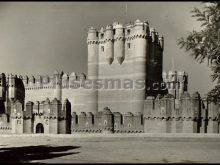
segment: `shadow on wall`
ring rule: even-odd
[[[39,146],[28,146],[20,147],[2,148],[0,150],[0,163],[27,163],[33,160],[41,160],[50,159],[58,157],[67,156],[65,155],[77,154],[81,152],[69,152],[65,153],[66,151],[76,149],[81,147],[79,146],[49,146],[41,145]]]

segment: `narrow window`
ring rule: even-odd
[[[127,35],[130,35],[130,29],[127,30]]]
[[[143,125],[143,115],[141,113],[141,125]]]
[[[94,124],[94,116],[92,116],[92,124]]]
[[[114,36],[116,32],[114,28],[113,30],[113,34]]]
[[[129,129],[131,126],[130,122],[128,125]]]
[[[101,46],[101,51],[104,52],[104,46]]]
[[[78,124],[79,120],[78,122],[78,116],[76,116],[76,123],[74,124]]]
[[[130,49],[131,49],[131,43],[127,43],[127,48]]]
[[[121,126],[123,123],[123,116],[121,114]]]
[[[104,33],[101,33],[101,39],[105,38],[104,37]]]
[[[96,37],[98,37],[98,32],[96,32]]]

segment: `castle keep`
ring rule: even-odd
[[[66,134],[84,132],[96,133],[100,132],[107,133],[219,133],[219,105],[216,104],[202,97],[197,91],[191,95],[188,92],[188,74],[182,71],[175,71],[163,72],[163,61],[164,39],[154,28],[150,28],[147,21],[136,20],[132,23],[123,25],[118,22],[102,27],[98,31],[94,27],[89,28],[87,40],[88,50],[88,70],[87,75],[83,73],[79,74],[73,72],[68,75],[67,73],[56,71],[50,76],[46,75],[42,76],[34,77],[11,75],[6,76],[3,72],[0,76],[0,133],[4,134],[23,133],[41,133]],[[85,84],[88,80],[93,81],[103,80],[110,83],[111,88],[85,88]],[[121,88],[117,82],[128,81],[133,82],[138,82],[145,88]],[[82,87],[76,87],[77,84]]]

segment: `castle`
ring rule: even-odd
[[[205,98],[201,98],[197,91],[191,97],[188,91],[188,74],[182,71],[175,71],[163,72],[163,60],[164,38],[156,32],[154,28],[150,28],[147,21],[136,20],[135,22],[124,25],[117,22],[105,27],[101,27],[99,31],[92,27],[89,29],[87,38],[88,52],[88,70],[87,75],[83,73],[77,74],[73,72],[69,75],[66,73],[55,71],[53,75],[49,76],[42,76],[34,77],[11,75],[5,76],[4,72],[0,76],[0,133],[5,134],[39,133],[68,134],[80,132],[87,132],[94,133],[98,132],[109,133],[213,133],[219,133],[219,106]],[[127,85],[135,82],[141,88],[130,88],[120,87],[122,81]],[[85,88],[85,84],[89,82],[96,82],[96,87],[89,88]],[[103,82],[107,83],[107,88],[97,88]]]

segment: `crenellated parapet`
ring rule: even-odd
[[[71,119],[71,105],[70,103],[66,98],[63,104],[58,100],[55,98],[51,101],[47,98],[46,100],[39,102],[40,101],[32,102],[30,101],[26,103],[25,107],[23,107],[22,103],[18,100],[11,102],[11,109],[10,120],[9,122],[12,126],[11,133],[16,133],[20,134],[25,133],[56,133],[54,134],[61,133],[70,133]],[[41,128],[39,128],[39,125],[41,125]]]
[[[163,78],[163,83],[164,81],[168,90],[168,93],[173,94],[176,99],[180,99],[181,95],[185,92],[188,91],[188,74],[184,71],[171,71],[167,72],[163,72],[162,76]]]
[[[205,133],[210,132],[217,133],[219,132],[218,128],[219,114],[219,105],[217,105],[212,102],[207,103],[206,100],[202,99],[197,91],[191,95],[187,92],[184,92],[181,96],[178,102],[175,100],[173,95],[168,94],[161,98],[159,97],[154,97],[150,96],[146,98],[145,103],[144,113],[145,125],[145,132],[154,133],[201,133]]]
[[[136,114],[130,113],[122,114],[118,112],[116,112],[112,113],[110,109],[107,106],[104,110],[94,114],[90,112],[84,113],[86,112],[81,112],[81,114],[77,115],[74,111],[72,114],[72,124],[71,129],[74,134],[74,132],[85,133],[101,133],[99,132],[106,133],[139,133],[143,132],[143,115],[140,113],[134,113]]]
[[[136,38],[145,38],[149,37],[153,38],[150,40],[153,42],[157,41],[163,48],[163,36],[159,36],[158,33],[159,32],[156,32],[154,28],[150,28],[154,30],[150,32],[149,23],[146,21],[143,22],[138,19],[132,23],[124,24],[124,25],[118,22],[114,22],[113,24],[108,25],[104,28],[105,27],[102,27],[98,30],[97,30],[92,27],[89,29],[88,33],[93,33],[93,35],[88,36],[87,41],[88,44],[94,44],[97,40],[98,38],[98,43],[101,44],[111,41],[111,42],[119,40],[129,40],[127,41],[133,40]],[[155,38],[157,37],[158,39]],[[98,32],[98,36],[97,34]]]
[[[201,127],[200,132],[203,133],[219,133],[220,114],[220,105],[218,103],[212,102],[212,101],[208,99],[207,95],[202,98],[201,107],[202,105],[201,116]]]
[[[174,71],[170,70],[169,72],[163,72],[163,80],[166,82],[173,82],[178,81],[183,82],[187,81],[188,75],[185,71]]]
[[[11,103],[12,105],[11,118],[27,119],[31,119],[37,116],[41,116],[45,118],[52,119],[67,119],[70,112],[71,107],[70,106],[70,102],[66,99],[62,105],[60,101],[55,98],[51,101],[48,98],[44,101],[40,102],[36,101],[35,103],[30,101],[26,103],[26,105],[23,109],[22,103],[17,100],[17,101]]]
[[[129,49],[132,45],[138,44],[134,42],[132,42],[137,40],[138,39],[144,39],[146,43],[151,42],[155,45],[157,45],[158,49],[159,49],[163,50],[164,46],[164,39],[162,35],[159,36],[158,32],[153,28],[150,28],[154,30],[152,31],[149,27],[149,23],[146,21],[141,21],[138,19],[133,22],[128,23],[123,25],[122,23],[116,22],[105,27],[101,27],[98,31],[93,27],[91,27],[88,31],[87,43],[89,52],[93,51],[96,52],[97,47],[95,46],[91,47],[90,45],[99,45],[98,52],[96,55],[100,55],[105,54],[106,60],[110,66],[114,60],[115,58],[119,62],[117,63],[122,64],[126,55],[125,50],[128,44]]]
[[[36,76],[38,77],[30,76],[31,77],[25,76],[25,79],[23,79],[23,82],[26,90],[32,90],[49,89],[55,89],[58,84],[61,88],[76,88],[74,83],[80,84],[79,82],[85,81],[87,79],[86,74],[82,73],[78,74],[78,75],[74,72],[73,72],[69,75],[66,73],[59,73],[59,75],[57,78],[54,74],[50,76],[46,75],[40,76],[41,75]]]
[[[90,27],[89,32],[88,30],[87,44],[89,45],[93,45],[98,44],[98,32],[94,27]]]
[[[26,105],[26,109],[25,114],[29,116],[33,115],[33,117],[40,116],[41,116],[45,119],[49,119],[53,120],[55,119],[64,120],[68,118],[68,116],[70,108],[68,104],[69,104],[69,101],[67,100],[66,99],[63,105],[62,105],[60,101],[55,98],[51,101],[47,98],[45,101],[39,102],[34,102],[36,103],[31,102],[27,102]]]
[[[0,114],[0,122],[1,120],[0,127],[0,134],[11,134],[12,128],[11,124],[12,123],[8,122],[8,115],[4,113],[2,114]]]

